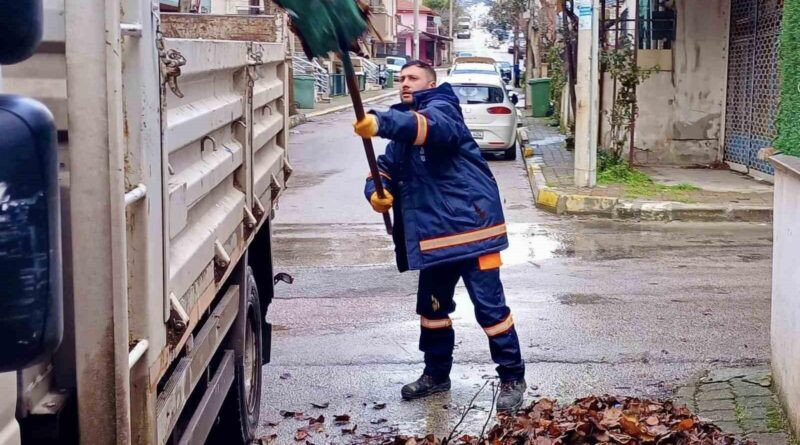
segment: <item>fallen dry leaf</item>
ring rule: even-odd
[[[277,434],[272,434],[268,436],[264,436],[260,438],[260,445],[270,445],[274,444],[277,439]]]
[[[287,372],[288,373],[284,373],[279,376],[280,379],[285,380],[291,378],[291,374]]]
[[[695,423],[693,418],[685,419],[678,423],[678,425],[674,428],[678,431],[685,431],[689,430],[693,428]]]
[[[352,428],[344,428],[342,429],[342,433],[346,435],[350,435],[355,434],[356,428],[357,430],[357,425],[354,424]]]
[[[384,418],[380,418],[378,419],[374,419],[370,421],[371,424],[376,425],[384,423],[386,423],[388,420]]]
[[[374,403],[373,405],[373,409],[380,410],[386,408],[386,403]]]
[[[319,403],[311,402],[312,407],[319,409],[325,409],[329,407],[329,402]]]
[[[346,414],[341,414],[343,415],[335,415],[334,417],[334,421],[338,424],[342,424],[351,422],[350,421],[350,416]]]
[[[318,416],[320,417],[314,418],[308,418],[309,424],[312,425],[325,422],[325,419],[323,415]]]
[[[640,426],[638,420],[633,416],[628,415],[622,416],[619,420],[619,424],[625,434],[636,437],[640,435],[641,431]]]
[[[648,434],[657,437],[661,437],[669,435],[671,431],[666,425],[660,424],[659,425],[651,426],[647,428]]]
[[[660,423],[658,417],[654,416],[649,416],[645,421],[647,425],[651,426],[655,426],[659,424]]]
[[[295,435],[295,440],[298,441],[303,441],[307,439],[309,435],[307,431],[301,429],[297,431]]]

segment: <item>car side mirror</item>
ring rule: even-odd
[[[62,338],[63,330],[60,215],[56,129],[52,113],[41,103],[25,97],[0,94],[0,160],[0,268],[0,299],[3,309],[0,313],[0,372],[22,369],[43,360],[58,348]]]
[[[512,94],[509,95],[510,100],[515,106],[519,101],[519,99],[517,94],[512,93]]]

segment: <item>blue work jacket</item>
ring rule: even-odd
[[[399,271],[421,269],[498,252],[508,247],[508,243],[502,205],[496,180],[466,125],[458,100],[449,84],[445,83],[439,87],[414,93],[414,105],[396,104],[387,112],[371,111],[377,116],[379,123],[378,136],[391,140],[384,155],[379,156],[378,161],[383,186],[394,196],[394,222],[393,235]],[[369,200],[375,188],[372,178],[368,176],[364,193]]]

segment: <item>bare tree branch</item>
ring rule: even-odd
[[[492,401],[489,413],[486,421],[484,424],[479,437],[479,441],[484,440],[484,435],[487,427],[492,417],[493,412],[496,405],[496,400],[499,394],[500,386],[497,382],[492,382]]]
[[[488,379],[472,398],[466,408],[462,414],[460,419],[451,431],[447,438],[442,441],[442,445],[446,445],[457,435],[457,431],[459,427],[465,420],[469,412],[473,409],[475,401],[480,394],[486,387],[490,382]]]

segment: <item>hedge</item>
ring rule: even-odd
[[[786,1],[784,5],[782,26],[780,40],[780,61],[781,83],[780,105],[777,124],[778,136],[774,146],[783,152],[800,157],[800,1]]]

